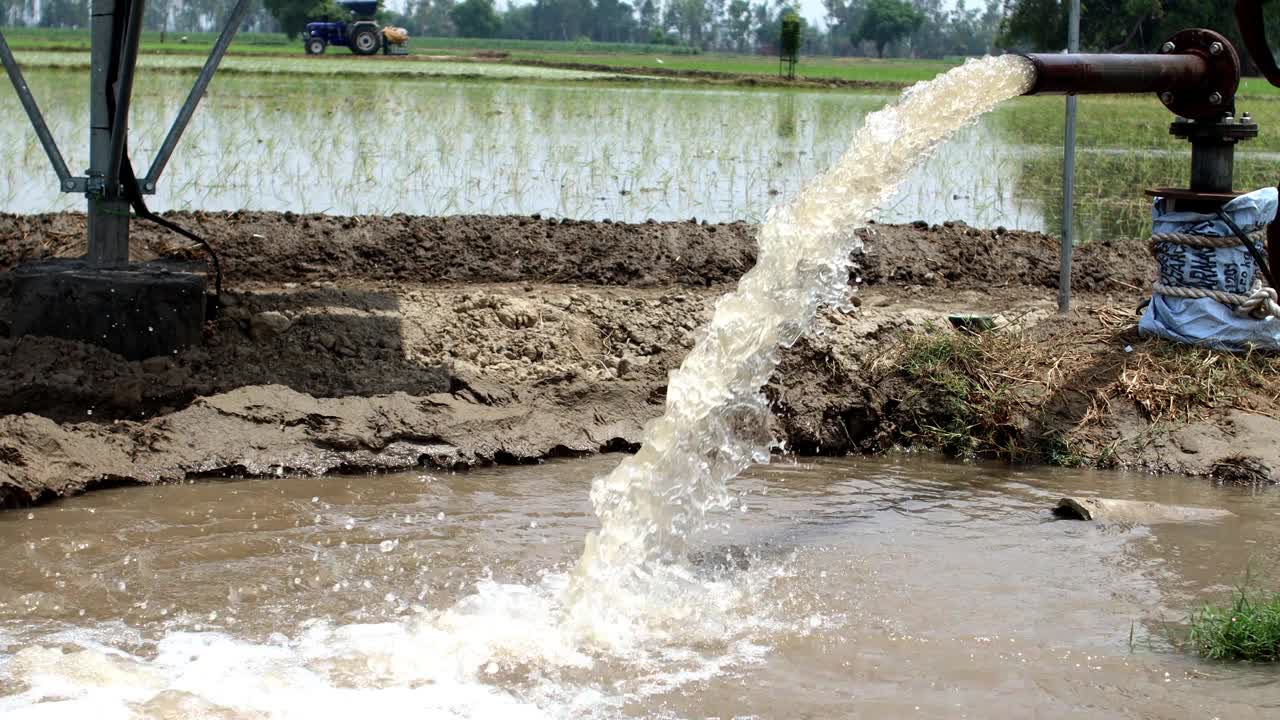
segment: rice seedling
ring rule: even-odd
[[[153,204],[160,209],[320,210],[344,214],[397,211],[418,214],[535,213],[625,221],[656,219],[757,220],[837,158],[866,114],[889,100],[886,95],[637,85],[589,87],[529,78],[520,82],[474,82],[461,79],[317,75],[300,84],[292,68],[315,64],[306,58],[231,57],[245,71],[217,78],[169,167]],[[909,178],[899,195],[879,213],[882,222],[963,220],[971,225],[1056,230],[1060,206],[1059,150],[1032,144],[1055,135],[1058,105],[1031,98],[1013,103],[1013,111],[968,129]],[[1185,150],[1166,137],[1158,154],[1134,152],[1117,145],[1156,130],[1150,98],[1132,98],[1111,136],[1097,136],[1080,151],[1079,217],[1084,239],[1142,236],[1149,230],[1144,186],[1175,182],[1185,174]],[[22,212],[80,209],[83,199],[56,192],[45,160],[16,103],[0,105],[0,151],[8,174],[2,208]],[[138,84],[130,137],[136,164],[143,165],[158,146],[200,60],[194,56],[147,56]],[[81,70],[29,68],[29,79],[72,168],[86,167],[86,89]],[[1270,185],[1270,156],[1245,147],[1237,162],[1242,187]],[[23,55],[75,66],[83,53],[27,53]],[[432,62],[412,63],[434,73]]]
[[[419,60],[384,61],[375,59],[339,56],[321,58],[299,57],[266,57],[229,55],[222,61],[218,72],[222,75],[300,75],[324,77],[406,77],[466,77],[480,79],[598,80],[611,78],[610,73],[507,64]],[[90,57],[87,52],[29,50],[14,52],[24,68],[37,69],[89,70]],[[195,73],[204,64],[204,58],[196,55],[143,54],[138,58],[138,66],[141,72]]]

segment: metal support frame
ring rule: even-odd
[[[0,59],[40,142],[58,178],[61,190],[65,192],[84,192],[84,179],[72,177],[64,159],[53,137],[16,61],[5,39],[2,31],[0,31]]]
[[[247,12],[250,0],[238,0],[210,54],[141,185],[144,193],[153,194],[160,176],[177,145]],[[0,60],[58,178],[61,192],[87,192],[88,178],[71,174],[4,36],[0,30]],[[96,61],[91,71],[92,75],[105,77],[108,64],[111,35],[109,18],[114,15],[115,0],[100,1],[94,4],[93,16],[104,18],[93,21],[91,31],[96,39],[100,23],[105,34],[105,42],[91,51],[94,60],[103,60],[100,66]],[[127,136],[127,113],[131,98],[134,71],[116,79],[125,81],[117,90],[115,98],[117,111],[111,120],[112,126],[125,128],[124,133],[111,140],[113,148],[122,146]],[[136,66],[137,48],[141,33],[142,6],[139,2],[136,25],[132,31],[133,38],[127,42],[130,69]],[[102,110],[105,117],[105,95]]]
[[[249,0],[238,0],[212,51],[160,148],[141,184],[143,193],[154,194],[158,180],[205,92],[229,45],[233,39],[248,9]]]
[[[132,86],[137,52],[130,54],[129,29],[140,25],[144,0],[93,0],[91,15],[90,122],[90,166],[87,172],[87,259],[92,267],[114,267],[128,264],[130,205],[123,193],[119,175],[127,137],[128,98],[122,95]],[[117,15],[128,12],[123,21]]]
[[[92,266],[109,267],[128,263],[128,228],[130,209],[122,184],[122,173],[128,150],[128,120],[146,0],[92,0],[91,18],[90,117],[90,166],[83,177],[72,176],[4,36],[0,31],[0,59],[58,179],[61,192],[85,193],[88,205],[88,260]],[[145,178],[139,181],[141,192],[153,195],[160,177],[247,12],[250,0],[238,0],[192,89],[174,121]],[[121,23],[118,13],[128,13]]]
[[[129,13],[126,23],[119,61],[119,72],[115,80],[114,110],[111,121],[110,150],[110,159],[105,175],[107,185],[112,188],[122,182],[120,173],[126,151],[129,111],[131,102],[142,23],[145,7],[145,0],[132,0],[129,5]]]

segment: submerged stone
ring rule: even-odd
[[[1067,497],[1060,499],[1053,513],[1062,519],[1091,520],[1140,524],[1211,521],[1234,516],[1230,511],[1214,508],[1205,508],[1159,504],[1151,502],[1098,498]]]

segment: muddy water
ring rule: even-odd
[[[1197,662],[1170,646],[1189,607],[1220,598],[1245,574],[1280,570],[1280,494],[1212,487],[1201,480],[1050,470],[1020,471],[925,461],[809,461],[754,468],[735,483],[733,507],[717,516],[719,529],[689,547],[691,612],[672,626],[644,628],[632,644],[570,646],[549,617],[545,589],[561,582],[580,554],[583,534],[597,524],[585,492],[591,479],[617,462],[609,457],[461,474],[267,480],[104,491],[0,519],[0,717],[142,717],[470,717],[958,717],[1273,718],[1280,710],[1280,670]],[[1238,517],[1215,523],[1125,528],[1054,520],[1048,510],[1058,496],[1086,489],[1105,496],[1227,508]]]

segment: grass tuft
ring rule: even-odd
[[[1139,450],[1166,429],[1220,417],[1232,410],[1280,418],[1280,355],[1260,352],[1232,354],[1137,336],[1133,314],[1100,306],[1082,308],[1070,319],[1056,319],[1018,330],[1017,326],[972,335],[936,325],[906,332],[871,366],[894,396],[889,411],[896,440],[957,456],[1043,463],[1068,467],[1113,467],[1119,463],[1122,449]],[[1223,474],[1239,474],[1239,464],[1232,464]]]
[[[978,456],[1001,457],[1019,461],[1028,458],[1029,452],[1018,443],[1022,433],[1014,421],[1017,416],[1013,383],[1000,376],[985,371],[993,366],[989,354],[994,351],[988,338],[935,329],[921,334],[910,334],[902,338],[900,352],[901,366],[918,393],[909,404],[908,421],[903,429],[908,438],[955,456]]]
[[[1235,354],[1155,340],[1142,343],[1142,351],[1130,354],[1118,377],[1117,390],[1135,404],[1149,420],[1193,421],[1202,418],[1208,410],[1228,408],[1250,411],[1256,410],[1249,401],[1250,396],[1275,394],[1275,379],[1280,372],[1280,356],[1264,353]]]
[[[1267,596],[1252,595],[1242,588],[1235,591],[1230,605],[1223,607],[1207,605],[1191,616],[1189,642],[1199,655],[1207,659],[1259,662],[1280,662],[1280,594]]]
[[[1051,465],[1062,467],[1074,468],[1086,465],[1087,461],[1075,448],[1066,433],[1059,431],[1053,431],[1047,433],[1039,439],[1037,450],[1043,461]]]

